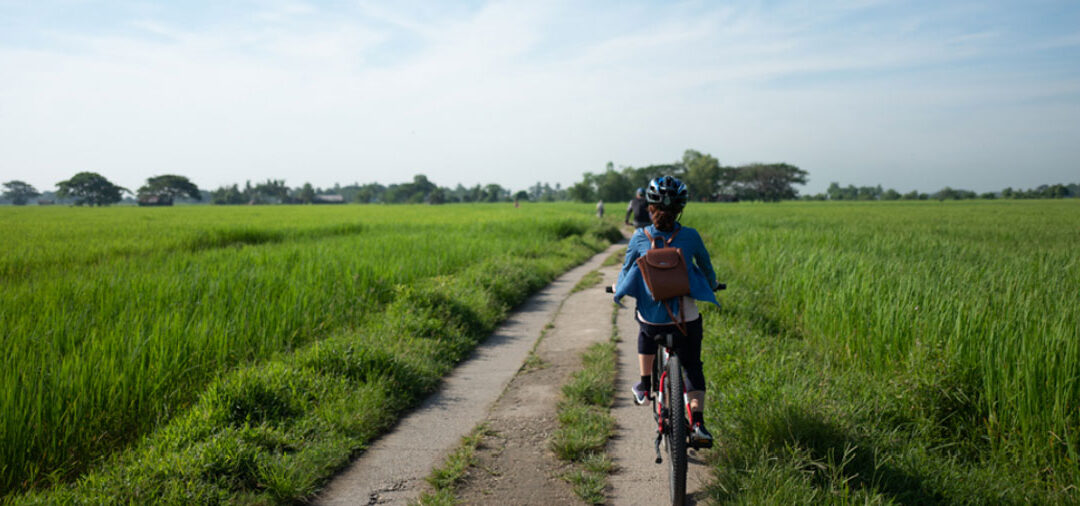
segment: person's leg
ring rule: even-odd
[[[648,397],[652,382],[651,374],[654,360],[657,349],[657,345],[653,339],[646,324],[640,323],[639,328],[638,344],[640,381],[632,388],[636,404],[644,404]]]
[[[703,335],[702,317],[687,323],[687,335],[685,339],[681,340],[678,352],[687,375],[687,396],[689,400],[690,409],[695,422],[699,422],[705,407],[705,381],[701,359],[701,347]]]
[[[655,353],[651,354],[643,354],[639,353],[639,368],[641,376],[650,376],[652,371],[653,365],[655,358]]]
[[[690,437],[692,442],[699,447],[707,448],[712,446],[713,438],[704,425],[704,414],[705,380],[702,365],[700,358],[703,333],[702,320],[699,316],[697,320],[687,323],[687,336],[680,344],[678,352],[687,375],[687,395],[690,406],[692,424]]]

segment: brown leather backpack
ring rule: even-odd
[[[660,302],[667,311],[671,319],[685,336],[686,331],[683,325],[679,323],[683,318],[683,304],[680,304],[680,314],[677,320],[666,301],[691,294],[688,270],[681,248],[669,247],[681,228],[675,230],[671,237],[665,241],[661,240],[662,246],[658,248],[654,239],[645,229],[641,229],[650,241],[650,249],[642,256],[637,259],[637,264],[643,279],[655,301]]]

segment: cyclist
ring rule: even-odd
[[[624,221],[626,225],[631,225],[630,219],[633,217],[633,225],[635,229],[645,227],[651,224],[649,216],[648,205],[645,199],[645,189],[638,187],[635,196],[629,203]]]
[[[719,304],[714,293],[717,283],[709,255],[699,234],[695,229],[682,226],[678,220],[688,200],[688,192],[684,183],[670,175],[652,179],[644,193],[652,224],[643,229],[637,229],[630,239],[624,263],[614,289],[615,302],[627,295],[636,298],[636,318],[639,323],[638,349],[641,379],[632,389],[635,403],[639,405],[646,403],[651,381],[651,373],[658,346],[654,339],[657,334],[682,333],[662,303],[653,300],[642,278],[636,262],[652,246],[644,231],[655,239],[675,237],[669,246],[680,248],[687,263],[690,279],[691,295],[676,299],[669,307],[675,318],[680,318],[686,332],[683,338],[677,340],[676,350],[686,371],[688,396],[693,424],[690,435],[694,444],[711,447],[712,437],[703,424],[705,381],[700,357],[703,334],[702,319],[694,299]]]

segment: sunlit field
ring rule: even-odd
[[[722,296],[727,304],[709,330],[714,397],[722,409],[713,414],[732,442],[721,464],[716,498],[746,503],[851,499],[854,490],[878,501],[901,503],[1075,500],[1080,431],[1080,201],[977,202],[788,203],[776,205],[691,205],[683,222],[699,228],[731,289]]]
[[[8,500],[17,503],[295,502],[310,498],[328,476],[420,399],[522,299],[618,237],[583,204],[500,205],[111,208],[0,208],[4,247],[0,252],[0,335],[4,336],[0,373],[0,480]],[[956,504],[1077,502],[1080,458],[1080,202],[1057,201],[690,204],[682,220],[704,236],[721,280],[729,282],[721,310],[706,309],[705,361],[709,387],[708,421],[722,444],[710,457],[716,471],[709,495],[718,502],[749,504]]]
[[[223,428],[271,430],[270,454],[304,452],[288,430],[324,402],[303,389],[320,390],[310,382],[347,381],[336,389],[373,390],[381,402],[402,401],[378,414],[336,414],[345,418],[372,418],[372,423],[340,422],[361,443],[427,388],[499,321],[509,306],[608,244],[587,205],[543,205],[515,207],[504,205],[419,206],[88,208],[0,208],[0,280],[0,347],[0,489],[7,493],[63,483],[108,461],[115,452],[156,429],[169,436],[146,445],[173,446],[177,453]],[[238,469],[240,477],[195,493],[179,467],[199,465],[195,456],[179,465],[146,471],[149,477],[177,471],[173,485],[120,486],[98,476],[79,485],[108,497],[110,486],[134,494],[122,500],[175,500],[187,486],[195,502],[246,489],[265,491],[286,478],[274,477],[275,469]],[[275,367],[293,368],[304,389],[266,372]],[[318,472],[295,490],[270,491],[298,498],[311,491]],[[345,459],[358,443],[338,449],[333,463]],[[184,429],[162,428],[182,414]],[[202,409],[206,423],[188,420]],[[242,433],[236,441],[251,443]]]

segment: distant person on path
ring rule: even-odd
[[[711,445],[713,438],[703,424],[704,401],[706,385],[700,357],[703,334],[703,321],[694,299],[719,305],[714,293],[717,283],[710,257],[699,234],[695,229],[682,226],[677,220],[688,201],[688,192],[684,183],[672,176],[664,176],[650,181],[645,193],[652,224],[635,231],[629,242],[624,263],[614,289],[614,298],[617,303],[624,295],[636,298],[636,318],[639,323],[638,348],[641,379],[632,389],[635,403],[640,405],[646,402],[652,379],[651,374],[658,346],[653,337],[659,334],[676,333],[686,337],[677,340],[677,350],[687,374],[687,388],[692,420],[691,438],[696,444]],[[669,247],[681,248],[689,276],[690,295],[676,298],[665,308],[664,302],[655,301],[648,290],[636,261],[652,247],[650,236],[655,240],[671,241]]]
[[[596,208],[596,213],[598,218],[601,219],[603,218],[604,210],[604,205],[602,199],[598,201]]]
[[[638,188],[634,197],[629,203],[624,221],[626,225],[631,225],[631,215],[633,218],[632,226],[636,229],[648,226],[651,222],[647,203],[645,197],[645,188]]]

